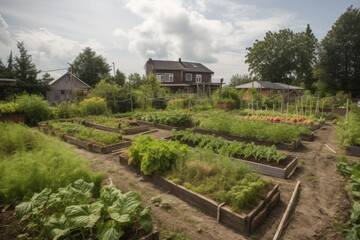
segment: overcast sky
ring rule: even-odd
[[[284,28],[289,28],[296,32],[305,30],[308,23],[319,40],[323,38],[340,15],[351,5],[358,8],[360,4],[360,0],[199,0],[53,0],[0,0],[0,58],[5,63],[11,49],[17,55],[16,42],[23,41],[39,70],[49,70],[67,67],[82,50],[88,46],[105,57],[110,65],[114,62],[115,66],[127,75],[134,72],[144,74],[144,65],[147,59],[176,60],[181,57],[185,61],[200,62],[215,72],[214,78],[224,78],[227,83],[233,74],[244,74],[248,72],[248,67],[245,63],[246,47],[250,47],[256,39],[262,40],[267,31],[277,31]],[[63,74],[66,70],[49,73],[55,78]]]

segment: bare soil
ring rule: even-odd
[[[170,194],[165,192],[149,182],[144,181],[141,176],[129,171],[120,165],[118,161],[119,153],[101,154],[92,153],[69,144],[65,144],[73,149],[80,155],[89,161],[90,165],[93,170],[105,173],[111,179],[114,184],[124,191],[136,190],[141,193],[144,205],[151,206],[154,225],[160,230],[168,230],[182,233],[189,239],[204,239],[208,240],[229,239],[272,239],[277,229],[297,181],[301,180],[301,189],[296,207],[285,230],[282,234],[281,239],[345,239],[345,236],[337,233],[335,228],[338,222],[342,221],[349,216],[350,203],[345,190],[346,181],[336,172],[336,159],[344,152],[339,147],[335,137],[335,126],[327,124],[324,128],[316,131],[316,139],[312,142],[303,142],[303,147],[297,152],[286,152],[299,157],[299,166],[290,180],[265,177],[279,184],[281,193],[281,202],[271,214],[264,224],[251,236],[241,234],[216,222],[216,220],[206,215],[200,211]],[[159,196],[164,201],[169,202],[170,208],[163,208],[151,202],[153,196]],[[160,130],[148,134],[158,138],[170,136],[170,131]],[[325,145],[329,146],[335,153],[328,149]]]
[[[297,152],[286,152],[299,157],[299,166],[292,178],[287,180],[267,177],[280,186],[281,196],[281,201],[277,208],[272,212],[264,224],[253,234],[249,236],[240,234],[216,222],[216,220],[206,215],[195,208],[156,187],[152,183],[143,181],[142,177],[123,168],[118,162],[118,152],[106,155],[94,154],[72,146],[81,155],[90,161],[91,166],[94,170],[105,172],[119,188],[125,191],[134,190],[141,192],[144,204],[152,207],[154,224],[160,229],[165,229],[183,233],[190,239],[272,239],[277,229],[297,181],[301,180],[301,189],[297,205],[287,226],[282,235],[282,239],[344,239],[343,235],[337,233],[335,228],[337,222],[346,219],[349,215],[348,211],[350,204],[345,191],[346,182],[336,171],[336,160],[344,151],[338,147],[335,136],[335,126],[327,124],[324,128],[317,130],[315,142],[303,142],[303,147]],[[150,199],[155,196],[160,196],[162,200],[170,203],[171,209],[164,209],[153,204]],[[149,134],[157,138],[170,137],[170,131],[160,130]],[[335,153],[328,149],[325,145],[329,146]]]

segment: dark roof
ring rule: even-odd
[[[15,85],[16,81],[15,79],[1,78],[0,79],[0,85]]]
[[[63,78],[64,76],[69,75],[70,75],[77,80],[86,86],[86,87],[91,88],[89,85],[77,77],[73,74],[69,72],[66,73],[57,79],[54,80],[49,83],[50,86],[57,82],[59,80]]]
[[[300,90],[305,89],[300,87],[288,85],[283,83],[275,83],[267,81],[254,81],[252,82],[247,83],[240,85],[234,87],[237,89],[247,89],[251,88],[262,89],[269,89],[284,90],[288,89],[289,90]]]
[[[191,62],[187,62],[181,61],[179,58],[179,61],[156,60],[149,59],[148,62],[151,63],[154,70],[181,70],[187,72],[209,73],[213,74],[214,72],[209,69],[202,64],[200,63]]]

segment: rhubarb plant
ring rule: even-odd
[[[125,230],[130,226],[141,228],[147,232],[151,231],[152,227],[150,209],[142,207],[140,195],[135,192],[131,192],[123,193],[113,185],[104,186],[101,190],[100,194],[100,198],[96,199],[91,193],[94,186],[93,183],[88,183],[82,180],[78,180],[64,188],[59,188],[57,192],[53,193],[47,188],[40,193],[36,193],[28,202],[24,202],[16,206],[15,210],[18,217],[28,222],[27,227],[27,237],[31,237],[35,236],[44,239],[52,238],[55,239],[65,238],[76,239],[92,239],[96,238],[101,240],[110,239],[119,239],[125,234]]]

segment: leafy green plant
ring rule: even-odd
[[[337,170],[340,174],[349,179],[348,192],[352,200],[352,204],[351,213],[350,217],[347,223],[347,229],[345,229],[347,235],[346,239],[351,240],[360,239],[360,202],[359,204],[360,196],[360,162],[356,162],[351,164],[350,165],[345,157],[341,157],[339,162],[337,164]]]
[[[18,110],[25,113],[27,118],[27,123],[31,125],[36,125],[38,122],[50,119],[54,116],[54,114],[52,110],[47,101],[42,98],[42,97],[35,95],[29,95],[25,94],[20,96],[16,99],[16,103],[18,104]]]
[[[99,115],[104,114],[108,111],[105,99],[104,98],[96,97],[91,97],[93,98],[86,99],[81,102],[80,103],[80,110],[82,115]]]
[[[139,120],[143,120],[145,121],[163,124],[171,126],[180,127],[190,127],[193,125],[193,121],[190,113],[186,112],[176,111],[159,111],[157,112],[141,112],[135,113],[134,112],[133,117]]]
[[[149,175],[156,171],[164,171],[170,169],[174,162],[179,159],[184,158],[188,150],[187,146],[181,144],[177,142],[170,142],[163,140],[157,140],[145,135],[137,137],[128,150],[130,158],[130,163],[139,164],[141,170],[145,175]]]
[[[116,143],[121,141],[122,137],[123,136],[119,133],[114,133],[106,132],[94,129],[80,124],[69,122],[64,122],[51,121],[47,122],[47,124],[50,128],[54,129],[79,139],[81,140],[88,141],[92,141],[97,143],[101,145],[107,145]]]
[[[79,116],[80,116],[80,110],[79,106],[75,103],[63,101],[58,105],[55,108],[55,110],[57,118],[73,118]]]
[[[214,152],[220,154],[232,157],[236,157],[237,156],[247,158],[253,158],[257,160],[263,159],[270,162],[274,162],[278,163],[286,159],[286,155],[278,151],[274,145],[270,147],[266,146],[256,145],[253,143],[248,143],[250,144],[235,141],[231,142],[226,141],[222,138],[209,135],[205,135],[197,133],[187,130],[182,130],[180,131],[174,131],[172,132],[174,139],[185,142],[189,142],[201,148],[205,149],[209,149]]]
[[[357,107],[353,107],[349,113],[348,115],[347,122],[345,118],[338,122],[337,132],[337,136],[343,146],[350,146],[348,145],[360,146],[360,111]]]
[[[0,102],[0,114],[10,113],[14,113],[19,111],[19,107],[18,103],[14,102],[3,102],[5,103]]]
[[[96,199],[92,194],[94,184],[85,182],[82,178],[63,188],[59,188],[57,192],[51,193],[51,190],[46,188],[39,193],[34,194],[30,201],[21,203],[16,206],[15,210],[18,217],[28,221],[27,227],[31,236],[36,236],[42,238],[50,238],[57,239],[67,237],[79,239],[92,239],[96,237],[99,239],[118,239],[124,236],[126,229],[130,226],[134,226],[143,229],[147,232],[151,231],[152,227],[150,208],[143,208],[141,205],[141,198],[139,194],[135,192],[131,192],[123,193],[113,185],[105,186],[101,189],[100,198]]]

